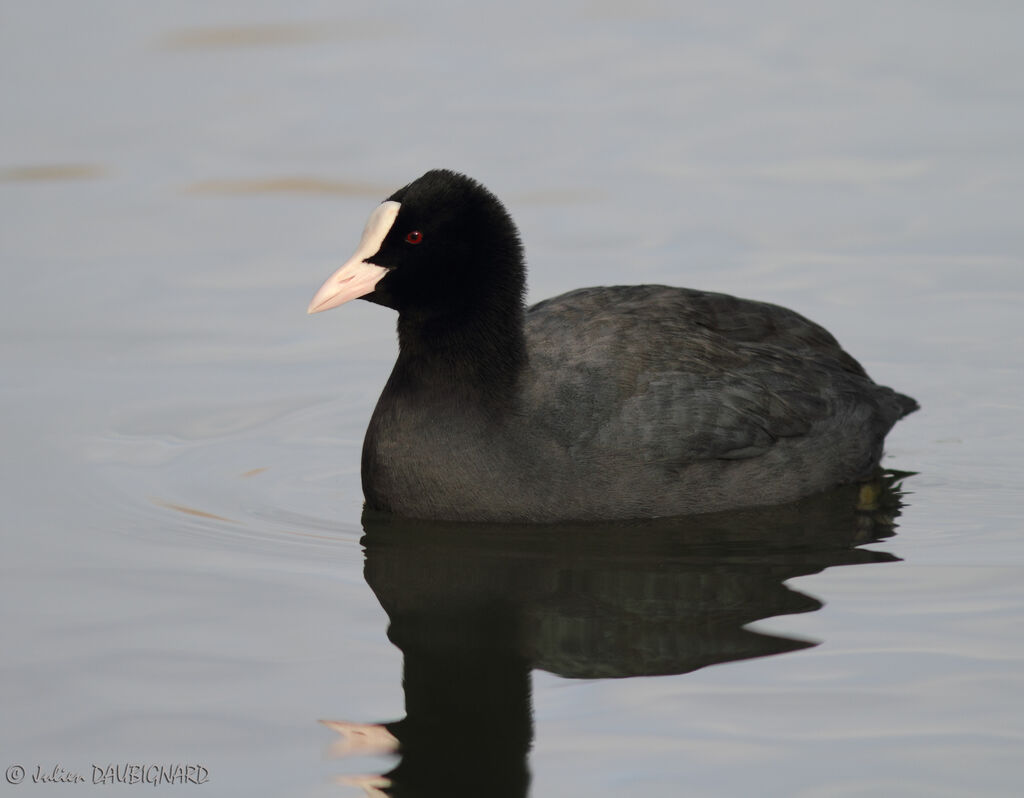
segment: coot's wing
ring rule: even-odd
[[[580,289],[536,305],[527,312],[527,334],[531,365],[526,395],[532,417],[575,456],[582,458],[625,455],[676,465],[711,459],[742,459],[762,454],[781,438],[807,435],[813,426],[841,414],[852,414],[862,424],[873,413],[871,389],[892,392],[874,385],[857,362],[824,329],[786,308],[722,295],[659,285]]]

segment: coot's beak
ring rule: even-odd
[[[371,214],[356,253],[323,283],[310,302],[307,312],[311,314],[336,307],[349,301],[370,294],[388,270],[369,261],[380,249],[397,216],[401,204],[393,201],[385,201]]]
[[[366,295],[372,292],[377,282],[387,273],[387,269],[353,257],[326,280],[313,297],[306,312],[311,314],[336,307],[349,301]]]

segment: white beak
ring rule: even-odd
[[[400,203],[387,200],[377,207],[368,220],[358,247],[353,256],[325,281],[312,298],[307,311],[311,314],[326,310],[371,293],[377,283],[387,274],[388,270],[369,261],[380,249],[398,214]]]

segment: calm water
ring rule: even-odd
[[[468,4],[200,3],[65,2],[5,3],[0,24],[0,80],[4,101],[0,163],[2,498],[0,765],[26,768],[19,795],[125,789],[91,786],[95,766],[189,763],[209,772],[204,795],[371,796],[383,773],[416,795],[649,796],[1014,796],[1024,782],[1024,575],[1021,396],[1024,391],[1024,60],[1018,43],[1024,12],[1017,4],[730,4],[585,2],[484,10]],[[393,316],[364,302],[309,319],[308,297],[354,246],[369,210],[393,189],[437,165],[477,176],[507,202],[526,240],[533,300],[581,285],[657,281],[732,292],[788,305],[827,325],[878,379],[918,398],[924,408],[890,435],[886,467],[909,472],[902,496],[848,492],[777,513],[686,524],[463,534],[360,518],[359,449],[365,424],[394,357]],[[32,783],[37,768],[82,774],[78,787]]]

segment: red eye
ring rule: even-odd
[[[412,244],[416,244],[420,243],[423,239],[423,233],[417,230],[410,231],[406,236],[405,239],[406,242]]]

